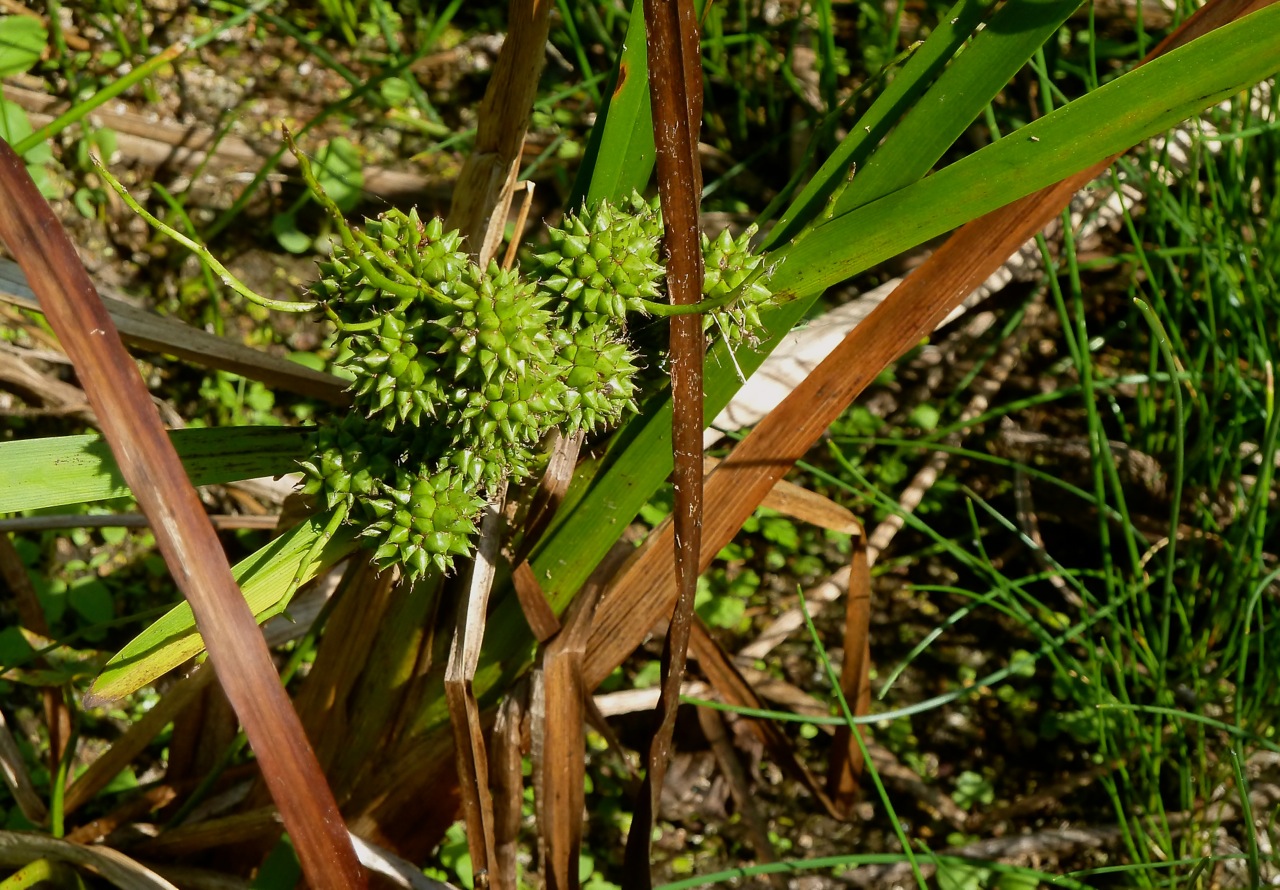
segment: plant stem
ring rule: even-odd
[[[147,211],[109,171],[101,159],[94,155],[90,157],[96,169],[106,182],[125,202],[135,212],[156,229],[194,253],[218,275],[223,283],[239,294],[252,302],[269,309],[295,313],[312,311],[320,305],[315,301],[297,302],[275,300],[259,295],[238,279],[217,260],[205,246],[172,228]]]

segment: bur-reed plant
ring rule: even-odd
[[[1274,10],[1266,10],[1131,74],[926,177],[940,156],[1073,10],[1072,3],[1019,4],[996,9],[961,0],[916,51],[784,214],[767,243],[765,284],[787,304],[761,316],[769,335],[758,345],[717,343],[708,357],[707,414],[713,415],[753,368],[826,288],[905,250],[1124,149],[1271,73],[1280,28]],[[449,781],[448,742],[440,674],[433,667],[413,676],[408,688],[389,680],[411,664],[442,664],[440,644],[417,633],[440,608],[444,579],[428,566],[418,583],[400,586],[367,612],[386,617],[387,626],[364,625],[370,640],[401,645],[379,649],[349,692],[373,705],[359,747],[321,753],[353,819],[397,836],[405,849],[419,852],[440,831],[444,812],[416,822],[404,817],[422,802],[415,789]],[[611,545],[669,471],[670,402],[659,390],[610,442],[603,460],[580,471],[559,517],[538,539],[519,542],[552,611],[563,611]],[[634,14],[621,58],[627,77],[618,79],[598,123],[571,209],[583,198],[588,207],[623,197],[649,180],[652,153],[642,31]],[[260,618],[285,608],[295,581],[321,571],[353,550],[350,535],[320,540],[332,517],[311,519],[238,567],[238,580]],[[200,649],[188,615],[180,607],[122,651],[95,684],[94,694],[112,698],[143,685]],[[527,666],[533,647],[517,597],[502,583],[474,684],[485,701],[495,700]],[[33,509],[66,501],[76,474],[50,475],[50,465],[87,447],[84,442],[41,442],[37,459],[29,448],[8,450],[7,464],[30,479],[2,502],[6,510]],[[599,643],[587,649],[587,675],[611,670],[618,650],[632,649],[647,630],[659,598],[628,600],[624,579],[601,605]],[[939,307],[920,305],[887,307],[879,353],[867,360],[871,376],[926,330]],[[285,468],[302,453],[296,441],[282,437],[256,455],[255,475],[265,466]],[[80,471],[76,485],[97,485],[101,496],[117,490],[94,468]],[[238,434],[214,430],[198,438],[219,444]],[[1009,610],[1032,615],[1030,604],[1010,599]],[[1045,652],[1056,652],[1062,640],[1046,634]],[[373,727],[395,726],[394,737],[378,738]],[[367,770],[372,757],[388,770],[378,777]],[[401,783],[412,766],[421,786]],[[336,651],[341,635],[329,634],[325,643]],[[788,465],[796,456],[783,451],[777,462]],[[1193,83],[1182,76],[1189,68],[1200,73]],[[724,513],[735,518],[741,504]]]

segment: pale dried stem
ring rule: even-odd
[[[498,890],[514,880],[514,876],[497,874],[496,869],[493,802],[489,786],[489,768],[480,709],[472,687],[483,641],[488,601],[496,572],[505,520],[503,514],[507,486],[504,482],[491,496],[480,525],[479,542],[462,601],[459,605],[455,632],[445,673],[444,685],[456,746],[455,750],[470,852],[475,873],[486,878],[489,886]]]

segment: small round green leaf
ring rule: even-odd
[[[0,77],[6,77],[27,71],[39,60],[47,41],[47,31],[39,19],[28,16],[9,16],[0,18]]]

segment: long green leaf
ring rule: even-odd
[[[992,7],[990,0],[960,0],[940,18],[938,25],[923,44],[913,53],[900,72],[889,84],[828,158],[771,231],[764,243],[767,250],[788,241],[821,212],[829,197],[845,179],[847,171],[860,169],[907,111],[913,106],[969,37]],[[1023,64],[1040,44],[1024,46]],[[916,177],[925,173],[937,158],[927,161]],[[908,164],[915,164],[913,155],[905,159]]]
[[[41,509],[129,496],[130,492],[105,441],[97,434],[62,437],[12,441],[0,444],[0,477],[6,481],[0,489],[0,513]],[[170,438],[194,485],[222,484],[256,477],[279,475],[297,470],[296,461],[308,453],[312,436],[308,430],[294,428],[228,427],[171,431]]]
[[[1272,5],[1146,64],[925,179],[829,221],[798,242],[771,255],[774,265],[769,284],[776,292],[802,297],[841,281],[914,246],[1097,163],[1171,127],[1280,70],[1280,6]]]
[[[632,190],[643,190],[649,182],[656,158],[652,132],[652,109],[649,91],[644,18],[636,8],[631,15],[607,104],[599,112],[571,198],[569,210],[583,203],[592,206],[603,200],[617,201],[629,195]]]
[[[766,322],[776,337],[759,351],[766,353],[823,289],[934,236],[1137,143],[1280,69],[1280,9],[1279,5],[1189,45],[1126,76],[926,180],[821,226],[789,250],[777,252],[770,285],[790,293],[794,300],[768,315]],[[531,560],[535,574],[557,610],[566,604],[602,554],[670,471],[669,442],[670,401],[658,399],[623,434],[572,515],[548,534]],[[490,641],[477,681],[508,676],[529,646],[518,606],[508,598],[490,620]],[[706,414],[713,417],[736,387],[726,350],[717,346],[710,359],[725,373],[708,377]],[[738,362],[749,370],[759,362],[756,355],[738,354]],[[1186,70],[1213,72],[1200,79],[1185,78]],[[419,716],[420,728],[434,718],[430,710]]]
[[[921,178],[965,131],[991,100],[1079,5],[1078,0],[1021,0],[1003,5],[940,76],[932,88],[911,109],[882,146],[862,168],[836,202],[835,214],[843,213],[893,192]]]
[[[139,689],[204,650],[204,642],[196,630],[190,605],[184,601],[147,628],[111,659],[91,688],[89,695],[99,700],[114,700]],[[330,516],[326,513],[306,521],[236,565],[232,572],[259,624],[283,612],[289,603],[285,597],[300,564],[322,532]],[[342,529],[325,545],[317,561],[303,577],[305,582],[352,552],[356,545],[354,529]]]

